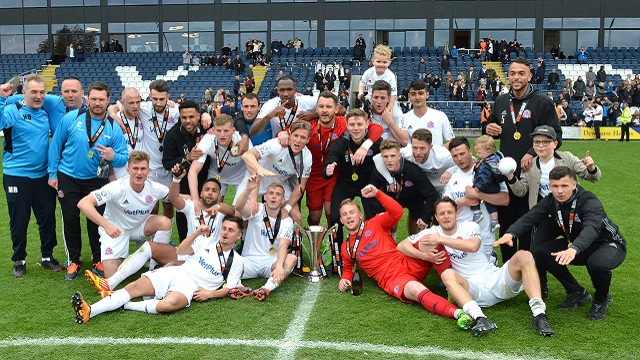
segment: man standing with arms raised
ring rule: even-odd
[[[535,153],[530,135],[537,126],[546,125],[553,127],[558,135],[558,147],[560,147],[562,130],[558,119],[553,101],[533,87],[530,83],[532,76],[529,61],[523,57],[518,57],[511,64],[508,71],[508,76],[511,87],[511,91],[498,97],[483,132],[494,137],[500,139],[500,149],[503,154],[514,158],[519,165],[514,174],[519,177],[520,171],[529,171]],[[517,197],[510,193],[508,206],[499,206],[498,211],[501,235],[521,216],[527,212],[529,208],[527,199]],[[528,234],[520,237],[518,246],[510,247],[505,245],[501,246],[501,250],[503,261],[507,261],[519,249],[529,250],[532,237]]]

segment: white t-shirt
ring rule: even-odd
[[[160,113],[156,113],[151,102],[147,101],[142,103],[140,107],[139,118],[143,123],[145,135],[140,147],[136,146],[137,149],[146,152],[150,157],[150,168],[152,171],[157,170],[164,170],[162,162],[162,153],[159,149],[161,144],[158,139],[158,133],[154,125],[153,119],[154,113],[156,117],[160,129],[164,119],[164,112]],[[166,128],[164,134],[165,138],[169,130],[174,126],[180,122],[179,112],[178,107],[168,107],[168,118]]]
[[[473,186],[473,167],[468,172],[463,172],[459,167],[453,172],[449,181],[445,186],[444,195],[449,197],[456,201],[466,196],[466,186]],[[495,234],[490,231],[490,216],[483,201],[481,205],[481,210],[484,218],[479,222],[480,231],[482,238],[482,251],[489,256],[493,250],[492,244],[495,240]],[[473,211],[467,206],[460,206],[458,209],[458,223],[465,222],[472,222],[473,218]],[[500,192],[508,192],[507,186],[503,181],[500,185]]]
[[[449,120],[446,114],[440,110],[432,109],[428,109],[426,113],[421,117],[417,117],[412,110],[405,114],[404,115],[404,120],[405,128],[408,132],[408,133],[410,139],[414,131],[421,128],[425,128],[431,131],[433,137],[432,144],[437,145],[442,145],[455,136]]]
[[[361,78],[360,84],[364,86],[365,90],[368,94],[367,97],[371,99],[372,92],[372,88],[374,83],[379,80],[383,80],[391,85],[391,96],[397,96],[397,83],[395,74],[390,70],[386,69],[384,73],[380,76],[376,75],[375,67],[371,67],[365,71]]]
[[[290,240],[292,239],[294,226],[291,218],[281,219],[280,226],[274,241],[273,246],[268,237],[268,233],[264,221],[264,217],[266,213],[265,204],[258,204],[258,213],[249,217],[243,217],[243,220],[248,220],[247,227],[243,249],[243,254],[245,257],[256,256],[272,256],[276,259],[280,239],[283,238]],[[272,231],[275,231],[276,218],[269,217]],[[270,254],[269,250],[272,246],[277,251],[273,254]]]
[[[383,120],[380,114],[371,113],[371,119],[370,119],[372,123],[382,126],[383,132],[381,137],[383,140],[389,138],[393,138],[392,134],[387,123]],[[401,129],[405,129],[404,115],[398,107],[394,107],[394,110],[392,114],[392,117],[394,121]]]
[[[167,200],[169,189],[165,186],[147,179],[144,184],[143,190],[139,193],[133,190],[130,185],[130,178],[122,178],[107,184],[101,188],[93,191],[92,193],[99,206],[106,204],[104,214],[104,218],[123,232],[127,232],[136,228],[143,223],[151,216],[151,212],[158,200]]]
[[[144,126],[142,121],[138,120],[138,125],[137,134],[135,134],[136,130],[134,129],[135,123],[135,119],[129,119],[125,116],[123,111],[117,111],[116,116],[124,123],[123,117],[127,121],[131,130],[131,137],[126,131],[122,131],[126,140],[128,151],[130,154],[132,150],[139,150],[142,146],[142,142],[144,131]],[[114,168],[114,175],[118,179],[130,176],[126,171],[127,165],[118,168]],[[135,135],[136,141],[136,147],[135,149],[132,147],[131,140]]]
[[[194,242],[192,246],[194,254],[188,257],[182,267],[187,274],[189,274],[198,287],[210,290],[214,290],[220,288],[224,282],[220,261],[216,248],[215,243]],[[239,254],[235,253],[227,279],[227,288],[233,288],[241,285],[240,279],[243,267],[243,262],[242,258]],[[225,261],[227,259],[232,250],[223,252]]]
[[[423,163],[417,163],[412,153],[411,144],[410,143],[400,151],[404,158],[418,165],[427,176],[432,184],[441,195],[446,185],[439,182],[441,176],[446,170],[455,165],[449,151],[442,146],[434,145],[430,151],[428,159]]]
[[[444,246],[449,255],[453,268],[463,277],[468,279],[476,275],[483,274],[486,270],[495,268],[489,257],[482,251],[472,252],[474,253],[459,250]],[[462,222],[458,221],[456,234],[446,236],[440,226],[434,226],[409,237],[410,241],[414,244],[418,242],[420,238],[427,234],[436,232],[442,237],[453,239],[461,239],[480,238],[480,229],[477,223],[471,222]]]
[[[552,157],[550,161],[546,165],[540,161],[540,168],[541,174],[539,190],[539,196],[546,197],[550,192],[550,185],[549,174],[551,170],[555,167],[555,159]]]
[[[295,96],[295,99],[297,106],[296,116],[293,120],[293,122],[297,121],[297,115],[307,112],[315,111],[317,102],[317,98],[311,96],[303,95],[301,96]],[[281,101],[279,97],[275,97],[265,102],[257,116],[257,118],[262,118],[281,105]],[[280,123],[280,117],[274,117],[270,119],[272,131],[274,135],[283,129]],[[286,109],[283,122],[287,122],[293,108],[289,109]]]
[[[211,178],[220,175],[220,182],[223,184],[238,186],[243,179],[246,172],[246,166],[241,156],[235,156],[229,154],[221,173],[218,172],[218,161],[222,161],[228,149],[229,148],[218,145],[219,160],[216,156],[216,136],[211,134],[207,133],[201,139],[197,147],[205,153],[196,161],[202,163],[206,162],[207,154],[211,159],[211,164],[208,170],[208,177]],[[242,138],[240,134],[236,131],[232,136],[232,145],[237,144]],[[249,149],[253,147],[249,140]]]
[[[196,215],[195,213],[193,201],[189,199],[185,199],[185,204],[184,208],[178,211],[184,214],[187,220],[188,227],[187,228],[187,235],[191,234],[199,228],[200,224],[200,214]],[[216,216],[212,217],[205,214],[207,213],[202,212],[204,216],[203,219],[205,224],[211,228],[211,234],[208,238],[204,235],[199,236],[198,238],[209,239],[214,240],[215,243],[220,238],[220,232],[222,221],[225,215],[219,212]]]
[[[593,112],[594,116],[593,117],[593,121],[600,121],[600,123],[603,119],[603,107],[599,105],[596,105]],[[597,114],[598,113],[600,114]]]

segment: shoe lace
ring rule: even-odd
[[[97,262],[93,264],[94,269],[101,271],[105,271],[104,270],[102,262]]]
[[[72,262],[68,265],[67,269],[67,273],[74,273],[79,271],[79,266],[77,263],[73,262]]]

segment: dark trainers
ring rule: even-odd
[[[602,320],[606,317],[606,313],[608,306],[609,302],[606,300],[603,302],[599,303],[594,301],[588,315],[588,318],[592,320]]]
[[[78,263],[74,262],[70,262],[67,267],[67,271],[65,275],[65,280],[75,280],[77,277],[80,271],[80,266]]]
[[[103,262],[94,262],[93,265],[92,272],[98,276],[104,278],[104,269],[102,263]]]
[[[592,298],[585,288],[582,288],[581,290],[568,294],[566,300],[558,305],[558,309],[575,309],[580,306],[584,305],[592,300]]]
[[[49,270],[53,272],[59,272],[63,270],[63,268],[55,258],[49,258],[45,260],[42,260],[41,262],[37,264],[42,268],[46,270]]]
[[[257,300],[262,302],[263,301],[269,296],[270,292],[270,290],[264,287],[262,287],[258,289],[252,291],[252,296]]]
[[[14,266],[12,274],[14,277],[19,278],[25,276],[26,272],[26,262],[23,260],[19,260],[14,263]]]
[[[476,337],[480,336],[489,332],[493,331],[497,329],[497,325],[492,321],[489,319],[485,317],[480,317],[476,318],[476,323],[472,328],[472,334]]]
[[[252,296],[252,289],[247,287],[235,287],[237,288],[230,289],[229,292],[229,296],[233,299],[238,300],[248,296]]]
[[[532,327],[539,332],[539,334],[545,337],[551,337],[555,335],[554,330],[550,326],[547,319],[546,314],[542,313],[533,318],[531,322]]]

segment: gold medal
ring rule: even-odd
[[[517,131],[513,134],[513,138],[516,140],[519,140],[521,137],[521,133],[518,131]]]
[[[215,175],[214,178],[218,181],[220,181],[221,178],[220,175]]]
[[[276,253],[276,249],[273,247],[272,246],[269,250],[270,255],[271,254],[275,254]]]
[[[88,156],[89,158],[93,158],[94,154],[95,153],[91,150],[88,151]]]
[[[357,181],[358,179],[358,175],[355,173],[353,173],[351,178],[352,178],[353,181]]]

